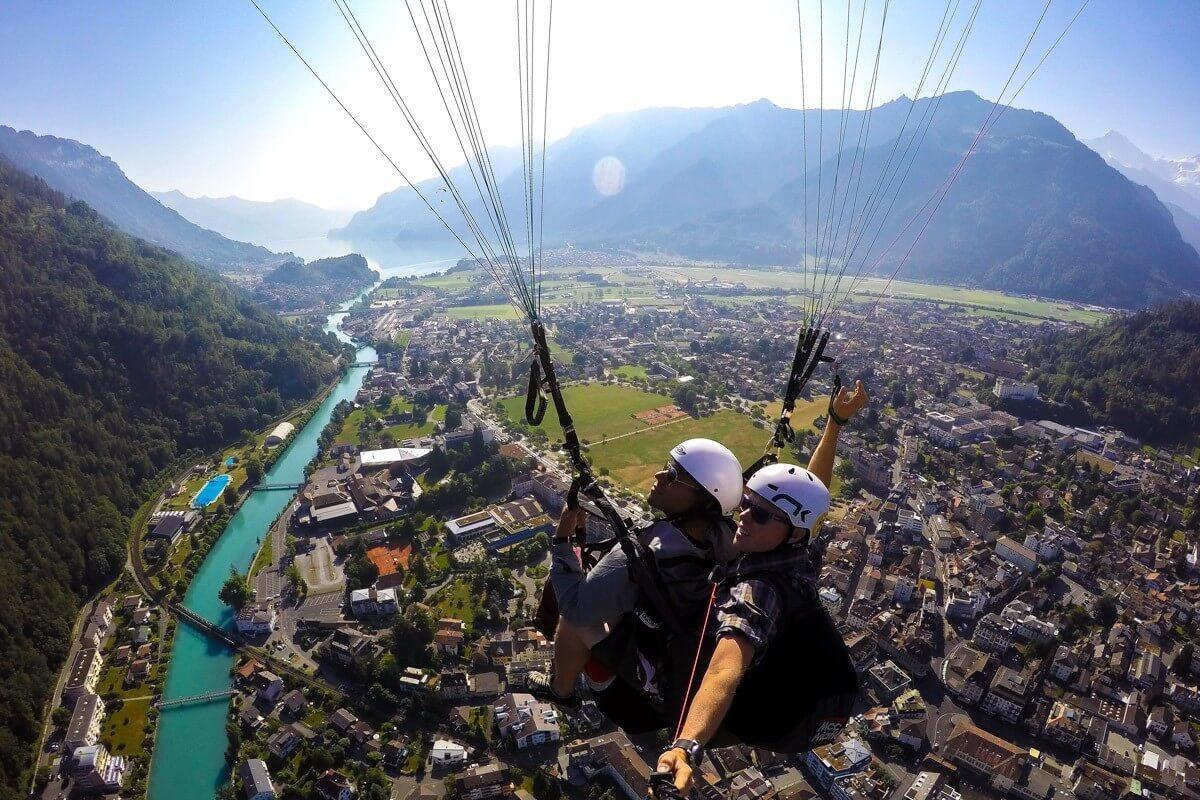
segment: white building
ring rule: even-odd
[[[434,766],[445,767],[465,763],[468,755],[466,748],[455,742],[448,740],[436,740],[431,750],[431,758]]]
[[[1002,536],[996,541],[995,552],[1000,558],[1016,566],[1026,573],[1032,572],[1038,566],[1038,558],[1037,553],[1024,545],[1007,536]]]
[[[112,755],[102,743],[77,748],[74,753],[74,757],[70,772],[78,788],[88,793],[104,793],[119,792],[123,786],[128,766],[124,757]]]
[[[246,637],[256,637],[270,634],[275,625],[276,615],[273,607],[268,604],[250,604],[239,610],[235,620],[239,634]]]
[[[105,702],[97,695],[88,693],[80,697],[76,703],[63,744],[64,754],[73,754],[76,749],[96,744],[98,740],[104,715]]]
[[[285,421],[278,424],[268,435],[265,441],[266,446],[271,447],[276,446],[281,444],[294,432],[295,428],[293,424]]]
[[[1001,378],[996,381],[993,392],[996,397],[1002,400],[1010,400],[1025,401],[1038,399],[1039,391],[1037,384],[1019,382]]]
[[[523,693],[511,693],[502,697],[494,707],[495,720],[502,737],[515,744],[519,750],[547,743],[559,741],[561,736],[557,711],[552,705],[538,702],[531,695]]]

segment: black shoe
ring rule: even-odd
[[[553,675],[549,678],[544,677],[539,673],[535,673],[528,678],[528,693],[540,701],[550,703],[565,711],[575,712],[581,708],[581,702],[575,691],[565,697],[558,694],[554,689],[552,683]]]

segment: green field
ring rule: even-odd
[[[469,272],[456,272],[446,275],[434,275],[426,276],[416,279],[414,283],[424,286],[451,291],[468,289],[475,280],[483,275],[483,270],[474,270]]]
[[[742,283],[749,289],[781,289],[799,292],[810,291],[815,279],[813,274],[791,269],[753,269],[703,265],[695,266],[602,267],[548,269],[543,284],[543,302],[549,305],[571,302],[622,299],[633,305],[674,305],[675,301],[659,297],[655,279],[675,284],[713,279],[730,283]],[[1056,320],[1092,324],[1107,318],[1107,313],[1076,306],[1066,301],[1036,300],[995,291],[908,281],[890,281],[880,278],[862,278],[854,283],[853,299],[861,301],[879,298],[882,292],[885,299],[934,301],[956,307],[974,314],[1024,320]],[[449,316],[464,318],[519,318],[515,310],[500,304],[492,306],[466,306],[448,309]],[[580,270],[599,274],[615,286],[597,286],[565,277]],[[726,302],[750,302],[763,300],[760,295],[724,296]],[[466,288],[467,275],[456,274],[462,285],[449,281],[446,288]],[[807,300],[798,294],[788,299],[797,306]],[[847,279],[838,290],[844,293],[852,287]]]
[[[751,419],[734,411],[720,411],[710,417],[685,420],[614,441],[595,444],[590,447],[588,457],[596,467],[608,469],[612,478],[632,489],[644,493],[648,492],[655,473],[661,468],[673,446],[686,439],[698,437],[712,438],[726,445],[736,454],[744,466],[751,464],[761,455],[770,436],[769,432],[756,426]]]
[[[493,319],[516,320],[523,319],[523,315],[518,312],[511,304],[493,304],[491,305],[459,306],[447,308],[446,313],[449,318],[456,319]]]
[[[145,730],[151,703],[149,696],[142,699],[124,701],[121,708],[107,715],[102,725],[100,739],[114,755],[139,757],[145,755],[144,741],[147,734]]]
[[[335,439],[335,443],[343,443],[359,445],[364,444],[360,427],[367,415],[369,410],[374,412],[380,417],[412,411],[412,403],[400,397],[394,398],[388,410],[382,413],[370,407],[357,409],[345,417],[341,431]],[[438,404],[429,412],[426,422],[422,425],[406,423],[385,427],[373,434],[375,441],[385,435],[389,435],[396,441],[428,435],[433,432],[436,423],[445,420],[446,406]]]
[[[641,380],[647,380],[648,376],[646,367],[637,365],[623,365],[611,370],[613,373],[628,380],[640,379]]]
[[[828,397],[821,397],[808,401],[798,399],[791,418],[792,429],[797,430],[813,429],[816,418],[826,414],[829,403]],[[766,419],[773,424],[777,421],[782,410],[782,401],[776,401],[765,405],[764,412]]]
[[[627,387],[591,383],[568,386],[563,389],[563,396],[572,415],[580,438],[594,443],[606,437],[616,436],[647,426],[631,417],[635,413],[673,404],[671,398]],[[525,396],[516,396],[500,400],[509,418],[518,422],[524,419]],[[541,426],[551,438],[561,438],[562,432],[552,408],[547,414]]]
[[[402,329],[396,333],[394,340],[398,348],[403,349],[407,348],[411,337],[411,331],[408,329]]]

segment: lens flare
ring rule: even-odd
[[[613,156],[605,156],[598,161],[593,169],[593,183],[597,191],[603,196],[610,197],[619,194],[623,189],[625,182],[625,167],[619,159]]]

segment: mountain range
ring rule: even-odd
[[[1101,137],[1083,142],[1104,157],[1107,163],[1135,182],[1149,187],[1171,212],[1183,238],[1200,250],[1200,155],[1187,158],[1169,159],[1150,156],[1117,131],[1111,131]]]
[[[872,200],[872,185],[897,188],[880,194],[892,211],[865,231],[849,267],[887,274],[901,266],[905,277],[1019,291],[1105,305],[1138,306],[1200,290],[1200,255],[1182,239],[1179,227],[1193,230],[1186,216],[1178,226],[1172,208],[1116,170],[1047,114],[1007,107],[975,151],[918,241],[913,242],[925,223],[919,212],[967,150],[994,104],[968,91],[915,100],[903,97],[866,111],[785,109],[765,101],[718,109],[654,109],[607,117],[552,144],[547,153],[545,226],[547,243],[614,246],[749,263],[800,263],[819,239],[838,243],[826,253],[849,253],[847,235]],[[333,235],[351,240],[384,239],[411,242],[441,239],[447,234],[408,188],[385,195]],[[524,207],[519,166],[500,180],[502,197],[511,219]],[[449,221],[458,216],[445,193],[432,180],[419,187]],[[933,120],[919,147],[906,144],[919,119]],[[825,227],[834,196],[843,228]],[[460,188],[470,184],[463,166],[454,175]],[[911,161],[892,159],[892,152],[916,154]],[[860,192],[847,191],[852,175]],[[814,209],[823,208],[821,228]],[[903,173],[887,164],[906,164]],[[805,195],[811,213],[804,219]]]
[[[215,271],[230,273],[261,272],[293,257],[274,253],[262,247],[234,240],[193,223],[176,211],[165,206],[129,179],[114,161],[87,145],[71,140],[0,126],[0,156],[20,170],[39,177],[55,190],[87,203],[125,233],[174,251],[199,264]]]
[[[152,197],[197,225],[217,232],[229,238],[266,246],[270,243],[324,235],[328,231],[345,225],[351,217],[351,212],[331,210],[291,198],[266,202],[247,200],[236,196],[220,197],[192,197],[175,190],[150,193]]]

